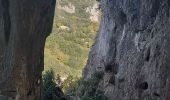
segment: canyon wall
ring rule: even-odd
[[[55,6],[55,0],[0,0],[0,100],[41,100],[41,86],[42,82],[41,78],[44,65],[44,47],[46,38],[52,30],[53,19]]]
[[[102,79],[99,87],[103,89],[105,93],[109,98],[109,100],[170,100],[170,37],[170,0],[100,0],[101,6],[102,15],[102,19],[100,29],[96,38],[96,41],[91,49],[89,56],[86,67],[84,68],[83,77],[87,79],[94,73],[100,71],[104,73],[103,79]]]

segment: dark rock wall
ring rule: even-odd
[[[96,71],[103,71],[105,74],[101,81],[101,85],[106,94],[110,100],[170,100],[170,0],[100,0],[101,4],[102,15],[102,19],[101,23],[100,30],[96,38],[96,41],[94,45],[91,50],[87,64],[84,70],[83,76],[86,79],[90,77],[90,75]]]
[[[41,100],[41,74],[43,70],[44,50],[43,52],[46,37],[48,36],[52,29],[53,20],[55,5],[55,0],[0,0],[0,100],[7,100],[9,97],[13,99],[20,100]],[[6,97],[2,97],[2,95],[4,96]],[[4,98],[7,97],[6,99]]]

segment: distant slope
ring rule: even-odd
[[[95,36],[98,29],[99,23],[95,22],[90,19],[91,18],[94,11],[96,9],[92,6],[96,4],[95,0],[58,0],[58,4],[56,9],[56,13],[54,23],[53,32],[48,38],[46,42],[45,53],[45,70],[47,70],[51,67],[58,75],[59,73],[62,77],[66,77],[69,75],[77,76],[80,77],[81,75],[82,69],[84,66],[86,62],[89,50],[94,41]]]

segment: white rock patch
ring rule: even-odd
[[[98,9],[98,4],[94,4],[94,5],[86,8],[86,12],[90,14],[90,20],[95,22],[99,22],[100,11]]]
[[[75,11],[76,7],[71,3],[68,3],[70,4],[64,6],[58,5],[58,9],[59,9],[63,10],[68,13],[75,13]]]

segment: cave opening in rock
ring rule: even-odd
[[[95,40],[96,34],[99,28],[100,17],[100,13],[99,4],[96,0],[88,0],[84,1],[78,0],[58,0],[56,6],[55,14],[54,19],[53,29],[52,33],[48,37],[46,41],[46,44],[44,54],[45,58],[44,59],[44,66],[45,68],[43,73],[52,69],[56,80],[59,85],[62,83],[57,81],[59,80],[63,81],[62,82],[68,78],[71,78],[76,79],[81,77],[82,75],[82,71],[86,63],[90,49]]]

